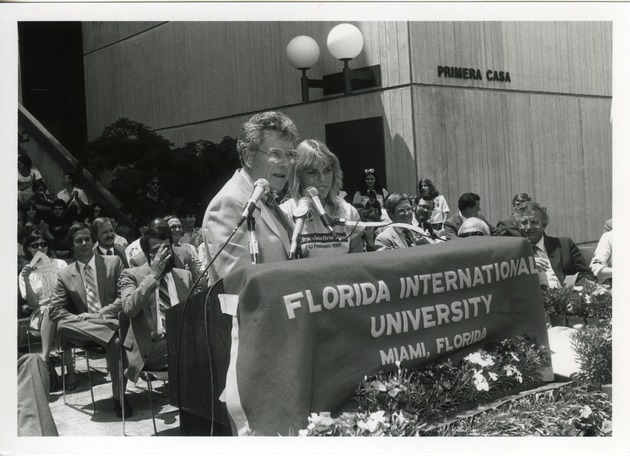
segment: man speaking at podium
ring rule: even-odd
[[[242,166],[223,187],[207,206],[203,221],[205,246],[210,260],[214,257],[240,222],[241,226],[219,255],[212,267],[212,282],[222,278],[234,268],[252,263],[252,256],[249,246],[250,239],[247,223],[242,221],[245,208],[250,207],[255,223],[255,237],[258,244],[258,262],[267,263],[287,260],[289,256],[290,240],[293,224],[283,213],[272,195],[285,187],[296,158],[295,148],[299,138],[296,127],[292,120],[277,111],[256,114],[243,124],[237,142],[237,148]],[[254,204],[249,204],[251,200],[256,200]]]

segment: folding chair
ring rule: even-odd
[[[87,373],[90,389],[93,411],[95,414],[95,403],[91,378],[90,358],[90,354],[105,354],[105,348],[94,342],[77,343],[71,340],[62,338],[61,343],[61,356],[62,358],[61,367],[62,387],[64,404],[66,403],[65,369],[64,354],[66,345],[72,350],[74,364],[77,365],[74,361],[76,357],[76,349],[84,351],[87,367]]]
[[[118,316],[119,322],[120,351],[119,362],[120,381],[121,401],[123,428],[123,435],[126,435],[124,394],[125,392],[124,380],[123,376],[124,374],[123,369],[124,343],[130,324],[130,320],[128,316],[121,311]],[[157,436],[157,430],[155,418],[155,412],[153,402],[153,392],[152,381],[159,381],[166,382],[168,379],[168,369],[162,371],[142,370],[140,373],[140,378],[147,382],[147,387],[149,401],[152,415],[152,419],[154,430],[154,435]]]

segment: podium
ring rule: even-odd
[[[222,314],[218,296],[223,290],[222,281],[217,281],[209,291],[200,293],[189,298],[187,303],[174,306],[166,312],[166,319],[169,374],[169,404],[180,408],[180,427],[182,435],[190,436],[231,435],[230,423],[225,403],[220,401],[219,397],[224,389],[230,354],[232,316]]]

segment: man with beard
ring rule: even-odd
[[[161,370],[167,368],[167,352],[165,318],[164,312],[172,306],[185,301],[192,284],[191,272],[173,267],[172,237],[171,232],[166,222],[151,224],[142,237],[140,243],[147,260],[145,264],[122,271],[120,282],[121,298],[124,313],[130,318],[130,327],[123,344],[126,350],[128,365],[125,374],[131,381],[136,382],[142,369]]]
[[[284,189],[295,161],[298,132],[292,120],[278,112],[258,113],[243,124],[237,142],[237,147],[242,168],[237,171],[212,200],[207,207],[202,225],[204,229],[204,247],[209,262],[228,239],[241,220],[242,213],[253,193],[255,184],[260,178],[268,182],[271,194],[260,197],[253,211],[261,264],[287,260],[289,256],[291,236],[293,225],[279,207],[273,196]],[[228,274],[231,270],[251,263],[250,253],[248,247],[249,238],[246,223],[242,223],[238,230],[229,241],[212,266],[213,279],[216,280]]]
[[[417,196],[415,199],[413,208],[415,217],[412,224],[423,230],[424,237],[430,244],[442,242],[445,240],[441,238],[434,232],[434,227],[429,221],[434,209],[434,203],[433,199],[426,198],[422,196]]]

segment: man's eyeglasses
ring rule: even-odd
[[[160,182],[149,182],[149,185],[152,186],[160,186]]]
[[[375,170],[374,168],[369,168],[371,169],[364,169],[364,173],[367,174],[372,174],[376,171]]]
[[[413,213],[413,208],[411,207],[406,207],[408,208],[403,208],[396,210],[396,213],[399,215],[404,215]]]
[[[537,228],[541,226],[541,222],[537,220],[532,220],[526,219],[519,222],[520,226],[524,228],[528,227],[528,226],[532,228]]]
[[[253,149],[267,155],[269,161],[273,163],[277,163],[281,162],[286,159],[293,164],[297,159],[298,155],[297,151],[293,150],[284,150],[276,148],[272,148],[268,151],[264,151],[258,148]]]
[[[460,238],[464,238],[474,236],[482,236],[486,235],[482,232],[480,231],[473,231],[469,232],[463,233],[459,235]]]
[[[41,248],[46,248],[48,245],[49,244],[45,241],[41,241],[39,242],[35,242],[30,244],[30,248],[34,249]]]

